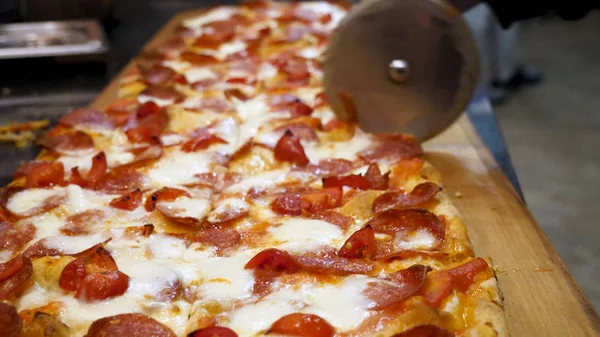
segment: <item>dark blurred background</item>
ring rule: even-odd
[[[474,121],[480,121],[479,131],[504,167],[510,154],[527,204],[596,308],[600,309],[600,233],[598,200],[600,196],[600,88],[600,13],[593,13],[580,21],[567,22],[554,18],[535,19],[521,24],[516,52],[520,62],[539,69],[544,80],[538,85],[507,91],[502,104],[495,105],[492,114],[485,94],[475,99],[477,108],[470,111]],[[0,123],[47,118],[55,120],[70,109],[88,104],[120,69],[132,58],[159,28],[177,12],[209,5],[231,3],[235,1],[159,0],[70,0],[0,0],[0,23],[64,18],[66,12],[69,17],[93,17],[100,18],[110,44],[110,51],[105,55],[75,61],[50,59],[0,60]],[[10,175],[20,161],[33,159],[38,150],[34,146],[18,149],[11,145],[0,145],[0,183],[10,181]],[[496,132],[496,119],[505,137]]]

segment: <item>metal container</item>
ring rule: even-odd
[[[20,0],[20,14],[24,21],[66,20],[92,18],[97,19],[102,21],[108,19],[112,14],[113,8],[113,4],[111,0]]]
[[[30,58],[39,57],[50,57],[84,55],[103,54],[107,52],[109,48],[102,28],[96,20],[82,20],[80,21],[46,22],[9,24],[0,25],[0,59]]]

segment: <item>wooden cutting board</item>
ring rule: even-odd
[[[551,244],[480,139],[468,118],[463,115],[458,121],[442,134],[424,144],[426,159],[441,172],[445,187],[453,198],[454,203],[463,215],[478,255],[490,258],[498,272],[500,288],[503,295],[509,329],[513,337],[567,337],[600,336],[600,320],[587,298],[581,291]],[[199,14],[199,10],[180,14],[171,19],[144,48],[151,49],[167,39],[178,24],[185,18]],[[133,68],[131,62],[105,89],[90,106],[100,108],[116,99],[120,76]]]

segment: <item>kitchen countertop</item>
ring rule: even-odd
[[[132,58],[137,55],[144,43],[165,23],[177,12],[212,5],[215,1],[167,0],[115,0],[114,20],[105,24],[108,38],[111,45],[110,53],[101,58],[74,61],[66,60],[38,59],[1,61],[0,66],[0,117],[0,123],[48,118],[53,122],[72,108],[84,106],[91,102],[117,72]],[[517,191],[521,194],[520,187],[503,138],[491,106],[485,96],[477,95],[468,109],[468,114],[484,142],[490,149],[502,169]],[[19,149],[4,143],[0,148],[0,155],[4,158],[0,163],[0,184],[4,185],[9,182],[13,171],[21,162],[33,159],[39,151],[34,145]],[[235,3],[235,1],[219,1],[218,4]]]

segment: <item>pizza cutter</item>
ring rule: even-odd
[[[478,52],[469,28],[461,16],[461,5],[470,0],[454,0],[455,6],[443,0],[368,0],[356,5],[342,21],[334,32],[325,53],[324,70],[325,95],[339,119],[356,121],[365,130],[371,132],[403,132],[412,134],[422,141],[433,137],[452,124],[464,110],[472,97],[478,81],[479,69]]]

